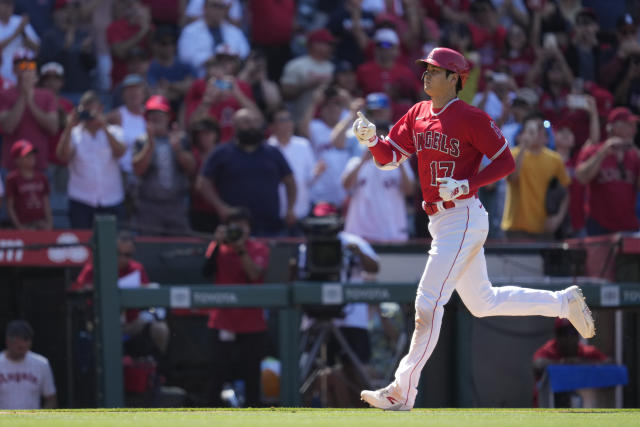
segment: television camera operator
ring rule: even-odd
[[[354,234],[342,231],[343,221],[338,215],[338,210],[328,203],[317,203],[313,210],[312,216],[303,222],[306,240],[300,247],[298,265],[299,278],[303,280],[348,283],[361,283],[372,280],[379,270],[379,258],[371,245],[364,239]],[[335,407],[351,407],[360,405],[359,399],[353,399],[365,379],[360,374],[371,357],[371,347],[369,333],[369,305],[365,303],[350,303],[337,308],[306,307],[302,328],[313,336],[323,336],[322,332],[314,335],[314,329],[329,321],[340,333],[350,348],[342,344],[335,333],[328,334],[326,364],[331,370],[322,370],[321,379],[327,381],[328,391],[324,405]],[[348,355],[350,349],[358,359],[353,361]],[[317,389],[312,389],[314,396],[318,394]]]
[[[266,352],[267,336],[266,332],[267,328],[263,308],[217,308],[208,310],[209,314],[208,327],[211,331],[212,355],[211,391],[210,401],[213,406],[225,406],[221,397],[221,393],[225,383],[231,383],[235,380],[243,380],[245,384],[244,406],[251,407],[260,406],[260,363]],[[250,212],[244,208],[239,208],[215,229],[213,239],[207,250],[203,274],[208,278],[212,278],[214,285],[258,285],[263,283],[269,260],[269,246],[250,237]]]

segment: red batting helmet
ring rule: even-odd
[[[462,86],[464,86],[466,80],[469,74],[471,68],[470,64],[462,54],[452,49],[441,47],[435,47],[426,58],[422,59],[416,60],[416,64],[425,66],[429,64],[457,73],[460,77]]]

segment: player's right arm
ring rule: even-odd
[[[394,125],[387,137],[383,138],[379,137],[376,133],[376,127],[360,112],[357,113],[358,117],[354,122],[353,127],[353,131],[360,143],[368,147],[374,158],[377,167],[384,170],[390,170],[396,168],[414,152],[414,148],[412,138],[412,130],[410,126],[413,109],[412,108]]]

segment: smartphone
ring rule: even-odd
[[[232,86],[230,82],[226,80],[221,79],[217,79],[214,83],[216,87],[217,87],[222,90],[230,90]]]
[[[567,98],[567,104],[569,108],[576,109],[588,109],[588,104],[587,99],[584,95],[580,94],[569,94]]]
[[[497,72],[492,74],[492,78],[493,82],[498,83],[506,83],[509,81],[509,77],[507,74],[499,72]]]
[[[558,48],[558,44],[556,35],[552,33],[545,33],[543,37],[543,47],[546,49],[556,49]]]

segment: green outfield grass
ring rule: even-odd
[[[451,426],[472,427],[480,426],[503,427],[542,427],[546,426],[577,427],[640,426],[640,410],[559,410],[505,409],[417,409],[410,412],[385,412],[374,409],[357,409],[351,410],[329,409],[274,408],[257,410],[247,409],[230,410],[220,409],[140,409],[100,410],[14,411],[0,410],[0,426],[64,427],[68,426],[99,427],[116,426],[121,427],[159,427],[204,426],[208,427],[231,426],[256,426],[279,427],[316,426],[339,427],[411,427],[415,426],[426,427]]]

